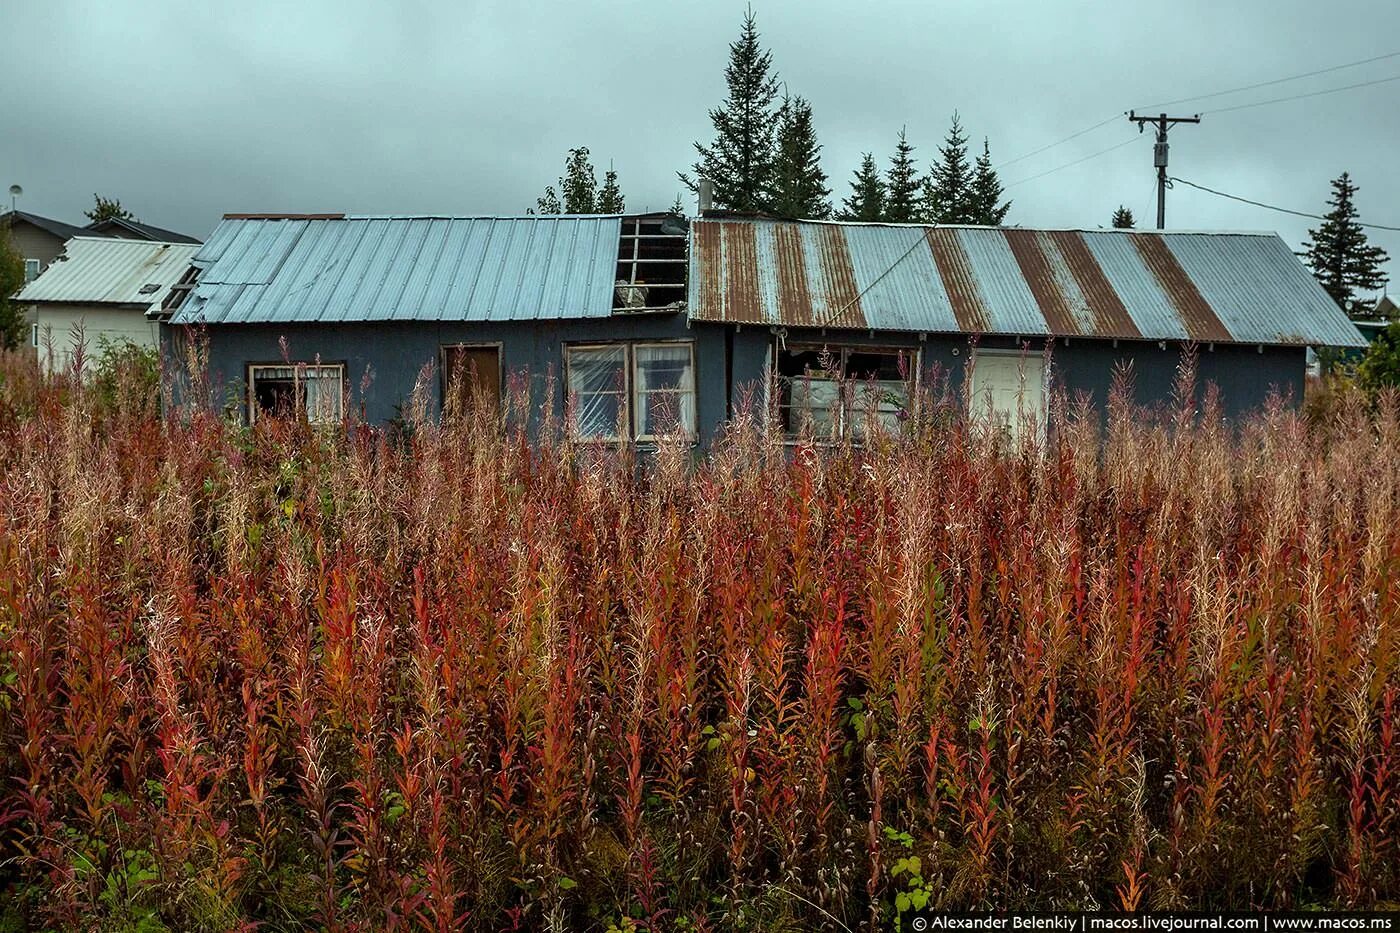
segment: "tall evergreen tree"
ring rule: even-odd
[[[804,98],[785,99],[779,113],[771,194],[770,210],[780,216],[798,218],[825,218],[831,216],[830,190],[827,184],[827,177],[820,164],[820,145],[817,141],[813,125],[811,106]]]
[[[685,208],[680,194],[678,193],[674,202],[670,209],[670,213],[677,216],[682,217],[686,216]]]
[[[977,157],[970,187],[971,222],[987,226],[998,226],[1002,224],[1011,206],[1011,201],[1001,202],[1003,190],[996,172],[991,163],[988,140],[984,137],[983,153]]]
[[[1327,203],[1331,206],[1319,227],[1310,230],[1301,254],[1319,282],[1337,304],[1345,310],[1358,290],[1372,290],[1383,287],[1389,279],[1380,266],[1389,259],[1387,253],[1379,247],[1369,245],[1363,228],[1359,223],[1354,197],[1359,189],[1351,180],[1348,173],[1344,172],[1332,182],[1332,196]]]
[[[698,157],[692,168],[693,175],[678,173],[680,180],[692,191],[697,190],[699,177],[711,180],[714,206],[739,211],[762,211],[768,209],[774,157],[774,138],[778,120],[775,104],[779,89],[776,75],[771,73],[771,55],[761,48],[754,14],[749,10],[740,37],[730,45],[730,59],[725,71],[728,94],[722,106],[708,112],[716,134],[711,146],[693,143]]]
[[[892,223],[908,223],[919,222],[922,218],[919,197],[921,185],[913,155],[915,147],[907,141],[905,129],[901,128],[898,141],[886,173],[883,219]]]
[[[625,209],[625,199],[619,187],[617,172],[610,166],[605,175],[603,184],[598,193],[595,205],[596,214],[622,214]]]
[[[861,165],[855,172],[851,183],[851,195],[843,200],[843,208],[839,217],[844,220],[871,222],[878,222],[884,220],[884,208],[885,186],[872,153],[864,153]]]
[[[968,140],[961,126],[959,115],[954,112],[948,134],[939,150],[939,160],[932,165],[924,184],[922,213],[926,222],[943,223],[976,223],[972,189],[973,183],[972,170],[968,160]],[[1001,195],[998,184],[997,196]]]
[[[1135,219],[1131,210],[1121,205],[1113,212],[1111,224],[1114,229],[1133,229],[1135,226]]]

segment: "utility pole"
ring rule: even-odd
[[[1201,122],[1199,114],[1188,117],[1169,117],[1165,112],[1155,117],[1136,115],[1135,111],[1129,111],[1129,120],[1138,124],[1141,133],[1144,129],[1146,123],[1153,123],[1157,128],[1156,142],[1154,148],[1154,165],[1157,169],[1158,183],[1157,216],[1156,229],[1165,229],[1165,193],[1167,185],[1168,143],[1168,126],[1178,123],[1193,123],[1197,124]]]

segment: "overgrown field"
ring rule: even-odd
[[[0,388],[0,895],[7,922],[67,929],[605,929],[688,930],[887,929],[910,907],[1191,908],[1385,904],[1400,900],[1400,584],[1400,410],[1391,398],[1371,410],[1353,401],[1311,423],[1280,408],[1233,433],[1192,402],[1152,416],[1118,405],[1110,421],[1063,409],[1044,453],[996,442],[928,398],[902,434],[859,450],[785,445],[746,419],[704,459],[675,444],[646,459],[451,419],[391,434],[356,425],[331,433],[268,417],[251,430],[193,411],[164,422],[120,382],[86,390],[9,361]]]

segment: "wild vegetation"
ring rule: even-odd
[[[569,444],[549,422],[535,444],[519,425],[536,400],[517,383],[507,422],[413,414],[398,434],[351,422],[334,432],[268,416],[249,429],[203,409],[170,407],[162,421],[134,388],[141,367],[120,368],[105,391],[6,357],[0,369],[0,879],[8,923],[69,929],[478,929],[707,930],[888,929],[913,907],[1127,908],[1375,905],[1400,900],[1400,681],[1396,675],[1400,609],[1400,403],[1352,395],[1310,419],[1277,405],[1235,431],[1184,377],[1174,410],[1142,413],[1118,397],[1108,420],[1061,400],[1044,450],[1018,445],[961,418],[956,401],[927,390],[896,436],[874,435],[865,448],[784,445],[759,412],[739,419],[703,458],[677,440],[652,453]]]

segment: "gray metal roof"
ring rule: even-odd
[[[14,210],[0,213],[0,224],[6,224],[20,222],[26,222],[59,238],[66,240],[72,237],[82,235],[95,235],[84,228],[24,211]]]
[[[692,226],[688,307],[693,319],[803,327],[822,326],[880,330],[1338,346],[1363,346],[1365,340],[1277,235],[1253,233],[1155,232],[861,224],[728,218],[696,220]]]
[[[136,238],[154,241],[177,243],[198,244],[203,242],[194,237],[131,219],[114,217],[88,224],[84,229],[89,232],[107,235],[121,235],[111,233],[113,227],[120,228]]]
[[[608,317],[612,308],[621,221],[618,216],[439,217],[425,216],[348,217],[327,215],[304,217],[228,216],[194,257],[194,265],[201,270],[196,288],[171,317],[173,323],[274,323],[408,320],[475,321]]]
[[[20,302],[137,305],[156,306],[187,270],[195,253],[199,248],[198,244],[169,243],[113,238],[98,234],[70,238],[65,245],[63,253],[34,280],[24,287],[16,297]]]

